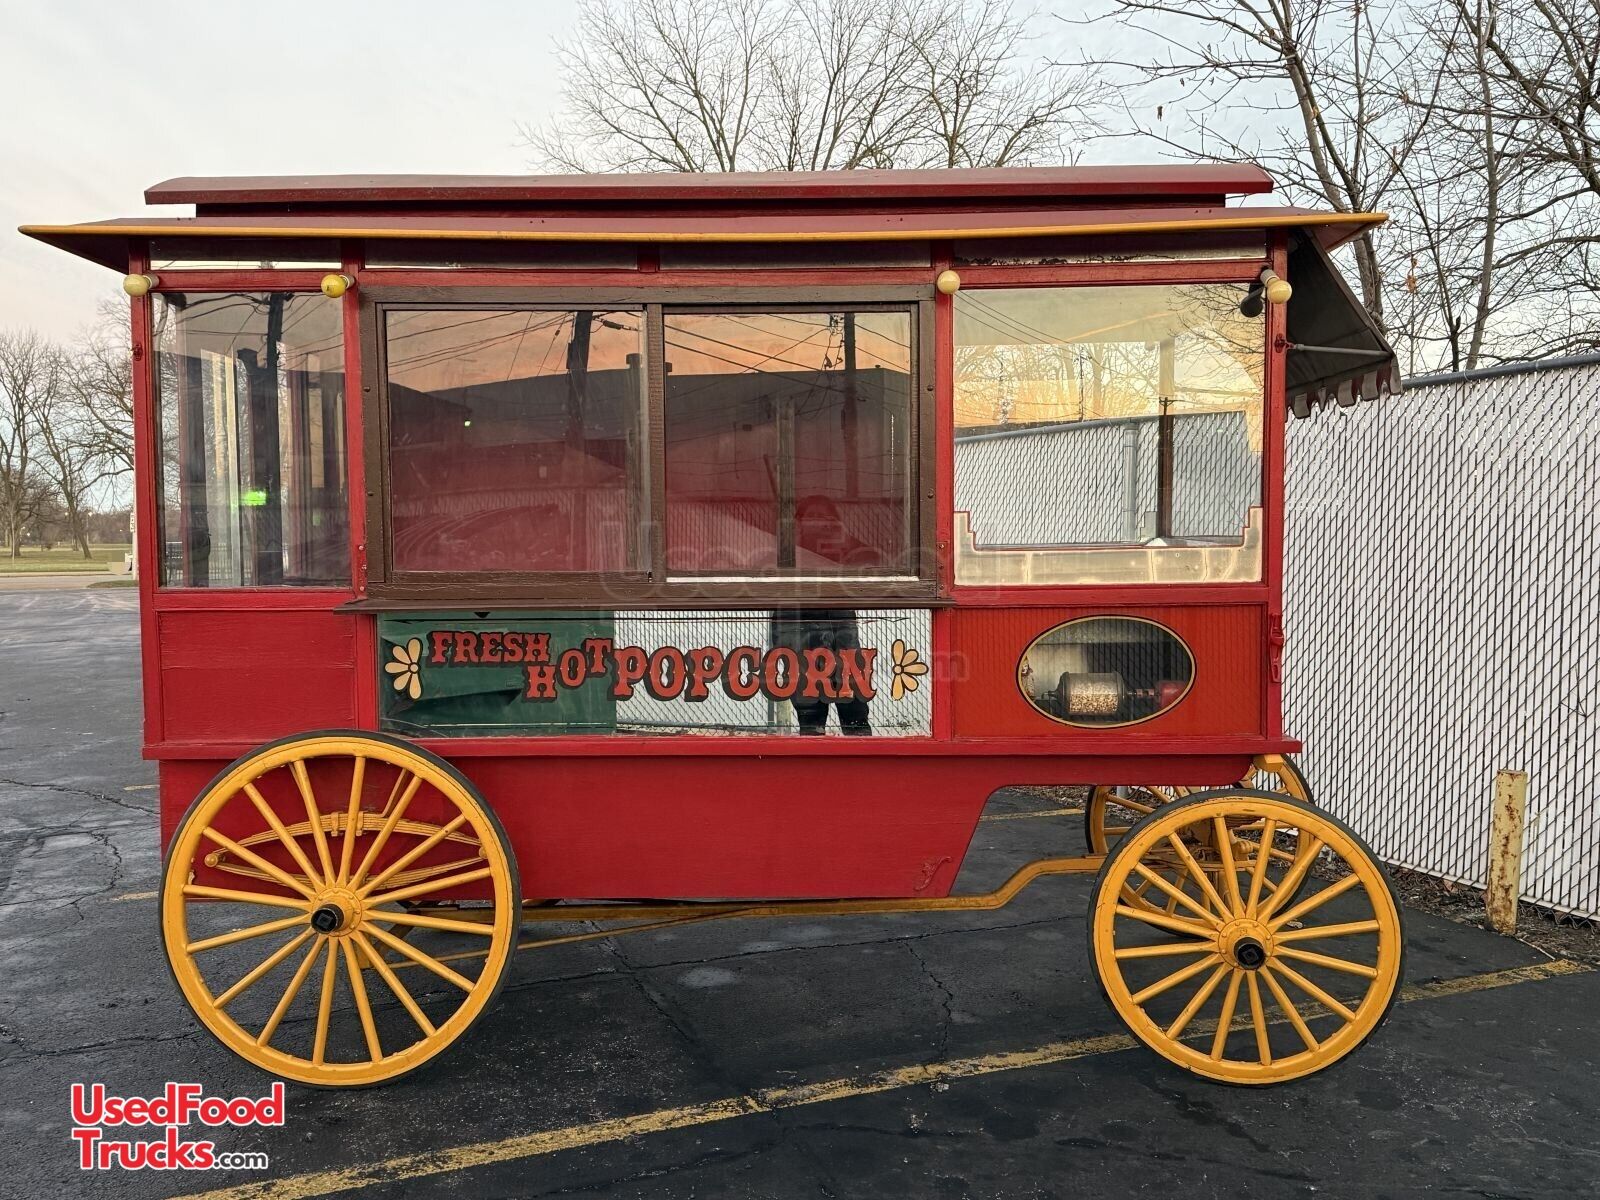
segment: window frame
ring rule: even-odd
[[[565,608],[700,607],[719,604],[753,608],[836,601],[857,605],[902,606],[934,602],[938,594],[934,305],[932,287],[813,286],[782,290],[751,287],[668,287],[659,285],[621,288],[371,287],[361,289],[359,311],[366,490],[366,599],[386,609],[561,606]],[[642,425],[646,563],[643,572],[397,572],[392,565],[389,386],[383,316],[388,312],[420,309],[570,311],[577,309],[642,311],[644,318]],[[666,569],[665,314],[847,311],[905,311],[911,323],[910,551],[914,570],[904,576],[842,575],[827,579],[753,575],[739,579],[671,577]]]
[[[349,531],[357,503],[349,465],[354,449],[350,443],[350,412],[357,400],[352,396],[353,382],[348,371],[351,348],[343,312],[336,299],[326,298],[335,308],[340,338],[336,369],[343,381],[338,427],[342,437],[338,458],[344,477],[342,513],[344,530],[336,542],[343,550],[343,575],[333,580],[220,583],[196,584],[170,578],[168,568],[167,489],[170,482],[182,490],[181,449],[176,479],[170,478],[164,449],[168,430],[165,418],[168,399],[162,392],[158,300],[170,302],[170,296],[285,296],[295,299],[326,299],[320,289],[287,284],[279,271],[250,276],[241,283],[226,278],[231,272],[210,272],[168,276],[158,290],[152,293],[142,328],[148,350],[144,377],[149,407],[147,431],[151,441],[151,493],[154,561],[149,568],[155,593],[165,598],[178,596],[215,597],[225,594],[250,594],[279,597],[348,592],[355,564]],[[138,354],[134,355],[137,381]]]
[[[1005,265],[963,268],[961,293],[1114,288],[1251,285],[1272,261],[1270,243],[1268,257],[1120,264]],[[1282,496],[1273,496],[1274,479],[1281,480],[1281,447],[1276,452],[1270,430],[1282,421],[1275,395],[1275,373],[1283,352],[1283,333],[1274,329],[1274,306],[1267,305],[1263,314],[1261,413],[1263,432],[1259,466],[1258,502],[1251,510],[1260,512],[1260,532],[1253,579],[1198,580],[1195,587],[1258,587],[1268,584],[1274,554],[1269,529],[1274,506],[1281,508]],[[1024,582],[962,581],[960,534],[954,523],[949,565],[954,590],[969,593],[993,591],[1024,593],[1183,586],[1181,581],[1165,579],[1082,579]],[[1043,553],[1059,555],[1063,564],[1138,551],[1167,553],[1222,548],[1248,550],[1252,525],[1247,521],[1239,541],[1223,547],[1181,544],[1155,547],[1148,543],[1087,544],[1044,547],[995,547],[979,551],[980,556]],[[956,472],[954,459],[956,383],[953,363],[958,348],[954,308],[960,294],[951,298],[950,358],[951,450],[949,485],[952,523],[961,510],[955,507]]]

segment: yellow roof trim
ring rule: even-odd
[[[21,234],[39,238],[74,236],[312,238],[378,238],[402,240],[624,242],[741,242],[764,243],[825,241],[876,241],[1094,235],[1242,230],[1326,225],[1371,226],[1387,221],[1387,213],[1306,213],[1274,215],[1263,212],[1239,217],[971,228],[748,232],[726,231],[586,231],[498,229],[438,229],[359,227],[321,227],[109,224],[29,225],[18,227]]]

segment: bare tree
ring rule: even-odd
[[[104,481],[121,471],[116,458],[121,444],[111,439],[86,395],[101,399],[94,391],[75,386],[74,382],[85,368],[85,361],[56,348],[54,365],[32,396],[31,409],[40,450],[38,462],[61,509],[62,520],[85,560],[93,560],[86,527],[93,495]],[[96,371],[95,359],[90,359],[86,370]]]
[[[4,531],[11,559],[20,558],[23,533],[50,496],[50,489],[39,464],[39,431],[35,412],[41,396],[55,386],[60,363],[53,347],[33,331],[15,332],[0,331],[0,530]]]
[[[96,457],[109,474],[131,474],[134,469],[132,367],[126,304],[109,300],[101,306],[99,322],[86,333],[70,351],[66,362],[65,383],[76,405],[84,436],[91,442]]]
[[[1115,20],[1163,46],[1157,57],[1115,64],[1130,81],[1121,129],[1182,155],[1256,162],[1276,178],[1290,199],[1350,211],[1388,211],[1392,221],[1351,244],[1363,302],[1389,333],[1409,370],[1454,369],[1600,346],[1600,272],[1596,142],[1595,60],[1600,53],[1600,0],[1540,0],[1514,10],[1502,0],[1105,0]]]
[[[1153,109],[1125,101],[1124,123],[1141,136],[1187,156],[1258,163],[1272,175],[1292,201],[1317,203],[1341,212],[1381,211],[1395,195],[1403,164],[1426,128],[1431,106],[1406,102],[1391,84],[1395,66],[1417,40],[1389,8],[1353,0],[1110,0],[1113,20],[1164,50],[1150,59],[1116,63],[1146,85],[1164,85],[1169,93]],[[1363,303],[1383,323],[1385,272],[1375,233],[1367,230],[1353,241]]]
[[[1089,130],[1098,101],[1091,68],[1026,64],[1026,21],[1001,0],[646,0],[621,5],[581,0],[575,38],[558,49],[565,86],[564,111],[521,129],[541,168],[556,170],[687,171],[799,170],[1019,164],[1061,157],[1067,130]]]

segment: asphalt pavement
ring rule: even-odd
[[[1081,1197],[1568,1197],[1600,1194],[1600,975],[1499,936],[1418,912],[1408,914],[1407,989],[1387,1025],[1344,1064],[1297,1084],[1261,1090],[1216,1086],[1189,1076],[1128,1041],[1091,980],[1085,949],[1086,878],[1043,880],[996,913],[713,923],[520,955],[498,1007],[439,1063],[392,1086],[355,1093],[290,1089],[285,1127],[219,1134],[224,1149],[269,1153],[267,1171],[80,1173],[70,1135],[69,1087],[98,1081],[120,1095],[154,1095],[167,1080],[197,1081],[214,1095],[260,1094],[268,1081],[215,1044],[181,1004],[160,956],[153,894],[159,879],[154,765],[140,760],[136,598],[131,591],[41,590],[0,594],[0,1145],[5,1147],[0,1195],[22,1197],[233,1195],[400,1197]],[[962,878],[963,889],[987,888],[1031,857],[1082,852],[1081,818],[1058,799],[1007,791],[993,799]]]

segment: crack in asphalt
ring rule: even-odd
[[[726,1072],[669,1002],[666,995],[642,977],[640,970],[615,943],[615,939],[602,939],[599,945],[620,964],[622,977],[634,985],[642,997],[683,1042],[691,1058],[712,1081],[732,1094],[745,1094],[748,1089]],[[828,1164],[807,1144],[795,1143],[796,1148],[811,1162],[818,1173],[820,1194],[832,1200],[839,1185]],[[794,1125],[781,1111],[767,1111],[760,1116],[772,1125],[776,1133],[771,1147],[793,1142]],[[642,968],[644,972],[652,973],[664,967],[656,965]],[[590,928],[597,928],[599,923],[585,922]]]
[[[906,948],[917,963],[926,979],[941,993],[942,1018],[936,1051],[928,1061],[943,1061],[948,1055],[951,1031],[954,1020],[953,1007],[954,996],[951,990],[933,971],[913,940],[906,943]]]
[[[155,808],[147,808],[94,789],[76,788],[64,785],[22,780],[0,776],[0,784],[4,784],[27,789],[47,790],[65,794],[84,796],[147,816],[158,816]]]

